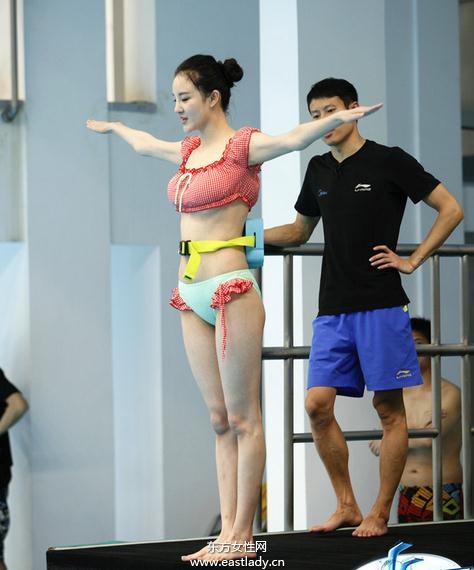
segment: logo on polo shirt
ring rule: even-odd
[[[398,380],[411,377],[412,375],[412,374],[411,370],[407,369],[400,369],[396,374],[396,379]]]
[[[354,191],[357,192],[370,192],[372,188],[371,189],[371,184],[357,184],[355,187]]]
[[[317,191],[317,195],[319,198],[327,196],[328,192],[322,189],[318,189]]]

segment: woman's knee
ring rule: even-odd
[[[253,414],[229,413],[229,426],[233,433],[238,437],[253,435],[258,432],[262,431],[262,426],[260,414]]]
[[[221,410],[215,410],[211,411],[210,418],[211,424],[214,431],[217,435],[222,435],[229,431],[230,427],[228,418],[227,413],[224,408]]]

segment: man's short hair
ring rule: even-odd
[[[330,77],[322,80],[312,85],[312,86],[307,96],[307,105],[309,110],[310,102],[314,99],[328,98],[338,96],[342,101],[347,109],[351,103],[359,101],[357,91],[353,85],[348,80]]]
[[[425,318],[419,317],[414,317],[410,319],[412,331],[417,331],[421,333],[427,340],[429,344],[431,341],[431,324],[430,320]]]

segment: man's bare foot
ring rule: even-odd
[[[354,531],[351,536],[360,537],[372,537],[385,535],[388,532],[387,521],[383,516],[368,515]]]
[[[354,507],[355,508],[347,508],[337,511],[323,524],[313,526],[310,528],[310,532],[325,533],[333,531],[340,527],[355,526],[359,525],[363,520],[362,514],[358,508]]]

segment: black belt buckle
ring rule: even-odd
[[[179,252],[177,252],[181,255],[190,255],[189,250],[189,244],[191,240],[181,240],[179,243]]]

